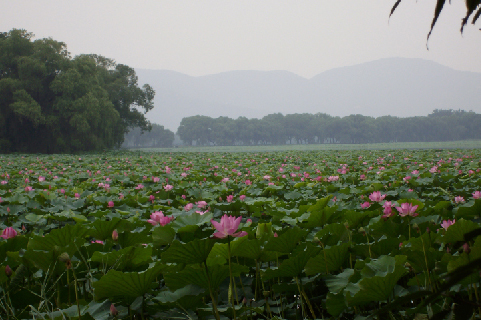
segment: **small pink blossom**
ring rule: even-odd
[[[248,185],[252,185],[252,183],[248,178],[246,181],[245,179],[245,184]]]
[[[228,195],[226,198],[227,202],[229,203],[233,201],[234,197],[233,195]]]
[[[210,211],[208,210],[204,211],[196,210],[195,212],[201,215],[204,215],[206,213]]]
[[[402,203],[400,207],[396,207],[397,211],[398,211],[400,216],[403,217],[407,216],[408,215],[414,217],[418,215],[418,213],[415,213],[415,212],[418,207],[418,205],[413,206],[412,203]]]
[[[472,193],[474,199],[480,199],[481,197],[481,191],[474,191],[476,192]]]
[[[461,196],[456,196],[454,200],[456,204],[457,203],[461,203],[465,202],[465,199]]]
[[[136,188],[135,186],[135,189],[139,190],[144,188],[144,185],[142,184],[138,184]]]
[[[111,208],[115,207],[114,206],[114,202],[113,201],[109,201],[108,203],[108,207]]]
[[[17,232],[13,227],[7,227],[7,228],[3,230],[1,235],[0,236],[1,238],[6,239],[12,238],[16,237],[18,233]]]
[[[240,195],[239,199],[241,200],[239,201],[244,201],[244,200],[246,197],[246,195]]]
[[[367,201],[361,204],[361,208],[365,209],[370,207],[371,204]]]
[[[79,199],[80,198],[80,194],[79,193],[75,193],[74,196],[75,198]]]
[[[385,195],[381,195],[381,192],[379,191],[375,191],[369,195],[369,199],[374,202],[379,202],[383,200],[387,196]]]
[[[210,220],[212,224],[217,231],[213,235],[214,237],[219,238],[225,238],[229,236],[236,237],[242,237],[248,234],[246,231],[240,231],[236,232],[238,228],[242,218],[240,217],[229,216],[226,214],[221,217],[220,223],[214,220]]]
[[[197,207],[199,208],[203,208],[207,206],[208,205],[206,201],[200,201],[196,202]]]
[[[173,188],[173,186],[171,185],[165,185],[164,188],[165,191],[171,191]]]
[[[193,204],[192,203],[188,203],[188,204],[184,206],[184,210],[187,211],[191,210],[193,208]]]
[[[363,174],[360,175],[360,180],[365,180],[366,178],[367,177]]]
[[[446,230],[452,225],[455,223],[455,219],[451,220],[453,221],[449,220],[443,220],[442,224],[441,222],[441,227],[445,229]]]
[[[329,176],[328,178],[328,182],[332,182],[337,181],[339,180],[339,176]]]
[[[173,220],[173,217],[169,217],[165,216],[164,215],[162,211],[157,211],[153,213],[152,213],[150,217],[152,219],[146,220],[154,226],[158,224],[164,226],[169,223]]]

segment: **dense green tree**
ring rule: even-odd
[[[27,152],[69,152],[95,150],[120,146],[126,133],[132,128],[139,127],[143,130],[150,130],[150,124],[145,118],[145,113],[153,108],[154,91],[147,85],[141,89],[137,85],[137,78],[133,69],[97,55],[82,55],[71,58],[65,44],[51,39],[41,39],[33,41],[33,34],[26,31],[14,29],[7,33],[0,33],[0,151]]]
[[[124,140],[122,147],[151,147],[155,148],[164,147],[172,147],[174,139],[174,133],[170,130],[166,129],[162,126],[157,124],[152,124],[151,130],[147,132],[142,131],[141,127],[137,127],[127,133]]]
[[[249,119],[242,117],[235,120],[226,117],[212,118],[204,116],[187,117],[182,120],[178,133],[183,141],[189,145],[194,141],[199,145],[243,145],[303,143],[350,143],[354,144],[363,143],[433,141],[448,141],[472,139],[478,139],[481,134],[481,114],[459,110],[434,110],[432,114],[424,117],[418,117],[401,118],[390,116],[385,116],[376,118],[364,116],[359,114],[342,117],[332,117],[326,114],[290,114],[285,116],[280,113],[271,114],[259,119]]]

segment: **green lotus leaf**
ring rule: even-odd
[[[348,306],[344,295],[342,291],[340,293],[336,294],[330,292],[327,294],[326,303],[326,308],[329,314],[330,314],[335,317],[339,316]]]
[[[182,232],[183,229],[190,226],[200,226],[204,224],[210,224],[210,222],[213,218],[213,213],[209,212],[203,215],[193,212],[195,213],[193,213],[189,215],[183,215],[176,218],[170,225],[178,232]]]
[[[259,260],[262,255],[263,251],[261,247],[261,242],[259,239],[255,239],[249,240],[247,236],[239,238],[238,240],[231,242],[231,252],[232,256],[236,257],[242,257],[257,260]]]
[[[297,246],[299,241],[305,238],[308,233],[308,230],[303,230],[298,227],[294,227],[289,229],[285,232],[281,234],[277,237],[273,237],[269,239],[265,246],[265,250],[274,251],[287,254],[292,252],[293,249]]]
[[[354,275],[355,271],[354,269],[345,269],[342,273],[335,275],[330,275],[325,278],[325,282],[328,288],[329,288],[329,292],[336,294],[340,293],[348,284],[349,283],[349,279]]]
[[[67,225],[62,228],[53,230],[48,234],[45,237],[35,236],[31,238],[28,243],[27,248],[31,250],[50,251],[56,251],[60,253],[60,251],[70,253],[68,254],[73,255],[84,242],[87,234],[87,229],[82,226],[77,224],[78,225]]]
[[[302,251],[298,254],[283,261],[280,266],[276,269],[268,269],[264,272],[263,277],[264,281],[270,279],[277,277],[296,277],[300,275],[303,271],[308,261],[314,256],[319,253],[321,249],[312,245],[308,245],[304,251]]]
[[[151,292],[153,287],[158,286],[156,279],[162,271],[163,265],[157,264],[143,272],[124,272],[113,270],[111,270],[98,281],[94,282],[92,285],[94,289],[94,296],[96,301],[100,301],[107,298],[113,301],[119,301],[128,305],[132,303],[135,299]]]
[[[151,242],[151,236],[149,230],[146,229],[139,232],[130,232],[126,231],[119,233],[118,240],[118,244],[122,247],[124,248],[132,246],[136,246],[140,244],[146,244]]]
[[[89,234],[93,237],[98,240],[102,240],[111,239],[112,237],[112,233],[116,228],[121,220],[119,218],[115,217],[108,221],[102,220],[96,220],[92,223],[89,226]]]
[[[175,231],[170,225],[167,225],[163,226],[159,226],[154,228],[152,232],[152,240],[154,245],[157,246],[162,246],[167,245],[171,243],[175,237],[176,232]]]
[[[226,278],[229,277],[229,265],[213,265],[208,267],[209,277],[207,278],[205,269],[203,267],[195,266],[188,266],[183,270],[179,272],[165,273],[164,275],[165,283],[170,290],[177,290],[188,285],[196,285],[209,291],[209,279],[211,287],[213,290],[217,289]],[[242,273],[246,273],[249,271],[248,267],[232,263],[232,275],[238,277]]]
[[[164,252],[162,254],[161,258],[163,262],[192,264],[204,262],[207,258],[215,243],[215,239],[196,239],[187,243],[182,243],[179,241],[173,241],[170,247]]]
[[[343,244],[331,247],[331,248],[322,250],[318,255],[310,259],[307,263],[305,267],[305,271],[306,275],[312,275],[320,273],[323,274],[327,274],[335,272],[339,270],[343,265],[349,256],[349,243],[343,243]]]
[[[454,243],[460,241],[465,241],[464,235],[474,230],[479,228],[479,224],[469,220],[461,219],[455,221],[457,222],[450,226],[442,239],[443,243],[447,244],[448,243]]]
[[[327,225],[315,235],[325,246],[332,246],[336,245],[340,241],[348,241],[349,237],[349,231],[343,223],[332,223]]]
[[[302,198],[302,194],[300,192],[296,191],[292,191],[284,194],[284,198],[287,200],[295,200],[301,198]]]
[[[98,251],[94,252],[94,253],[90,259],[93,262],[99,262],[102,266],[104,265],[112,268],[118,270],[132,269],[149,263],[151,261],[152,251],[152,247],[128,247],[120,250],[107,253],[103,253]]]

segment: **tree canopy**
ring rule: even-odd
[[[442,110],[436,109],[430,115],[405,118],[386,116],[375,118],[357,114],[344,117],[333,117],[324,113],[310,114],[270,114],[261,119],[248,119],[242,116],[235,120],[227,117],[212,118],[205,116],[195,116],[183,118],[177,132],[180,138],[186,145],[226,145],[293,144],[351,143],[355,144],[367,143],[412,142],[453,141],[460,140],[477,139],[481,133],[481,114],[459,110]]]
[[[138,127],[142,130],[149,130],[151,125],[144,114],[153,108],[154,90],[148,85],[139,88],[134,69],[99,55],[80,55],[72,58],[67,50],[66,44],[52,39],[40,39],[33,41],[33,34],[23,30],[14,29],[9,32],[0,33],[0,151],[52,153],[97,150],[119,146],[123,142],[124,136],[131,128]]]
[[[469,23],[469,19],[472,18],[470,22],[474,25],[479,18],[481,14],[481,0],[465,0],[466,7],[467,11],[465,16],[462,20],[461,27],[461,34],[463,31],[465,26]],[[432,21],[430,30],[427,37],[429,39],[435,25],[447,1],[448,0],[437,0],[436,3],[433,20]],[[393,14],[402,1],[403,0],[397,0],[392,8],[390,16]]]

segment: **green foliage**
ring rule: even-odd
[[[14,29],[0,37],[0,151],[47,153],[72,152],[98,150],[120,146],[125,133],[136,126],[144,130],[150,129],[150,124],[143,115],[153,108],[154,92],[150,86],[138,87],[135,71],[127,66],[115,63],[111,60],[97,55],[81,55],[71,58],[64,43],[49,39],[41,39],[32,41],[33,35],[23,30]]]
[[[332,144],[365,144],[376,143],[450,141],[474,139],[478,139],[481,132],[477,124],[481,121],[481,115],[473,112],[468,112],[461,110],[436,110],[427,116],[421,117],[400,118],[389,116],[375,118],[358,114],[342,117],[335,117],[325,114],[270,114],[261,119],[247,119],[241,117],[235,120],[224,117],[212,118],[205,116],[195,116],[183,118],[177,132],[182,141],[187,145],[227,146],[250,145]],[[295,189],[285,193],[287,197],[299,197],[299,193]],[[410,130],[405,130],[405,123],[411,123]]]
[[[0,231],[6,239],[0,239],[0,319],[15,319],[44,318],[114,319],[108,312],[112,302],[119,313],[117,318],[154,319],[164,318],[227,319],[236,319],[360,319],[364,317],[388,319],[401,315],[405,319],[440,319],[452,313],[458,320],[478,317],[481,254],[480,191],[481,154],[479,149],[450,150],[395,150],[246,153],[159,153],[131,152],[79,155],[0,155]],[[212,222],[225,214],[241,218],[237,231],[245,231],[244,237],[215,238]],[[402,216],[396,210],[403,202],[418,206],[414,214]],[[166,184],[173,185],[172,190],[166,191]],[[160,212],[164,218],[156,223]]]

